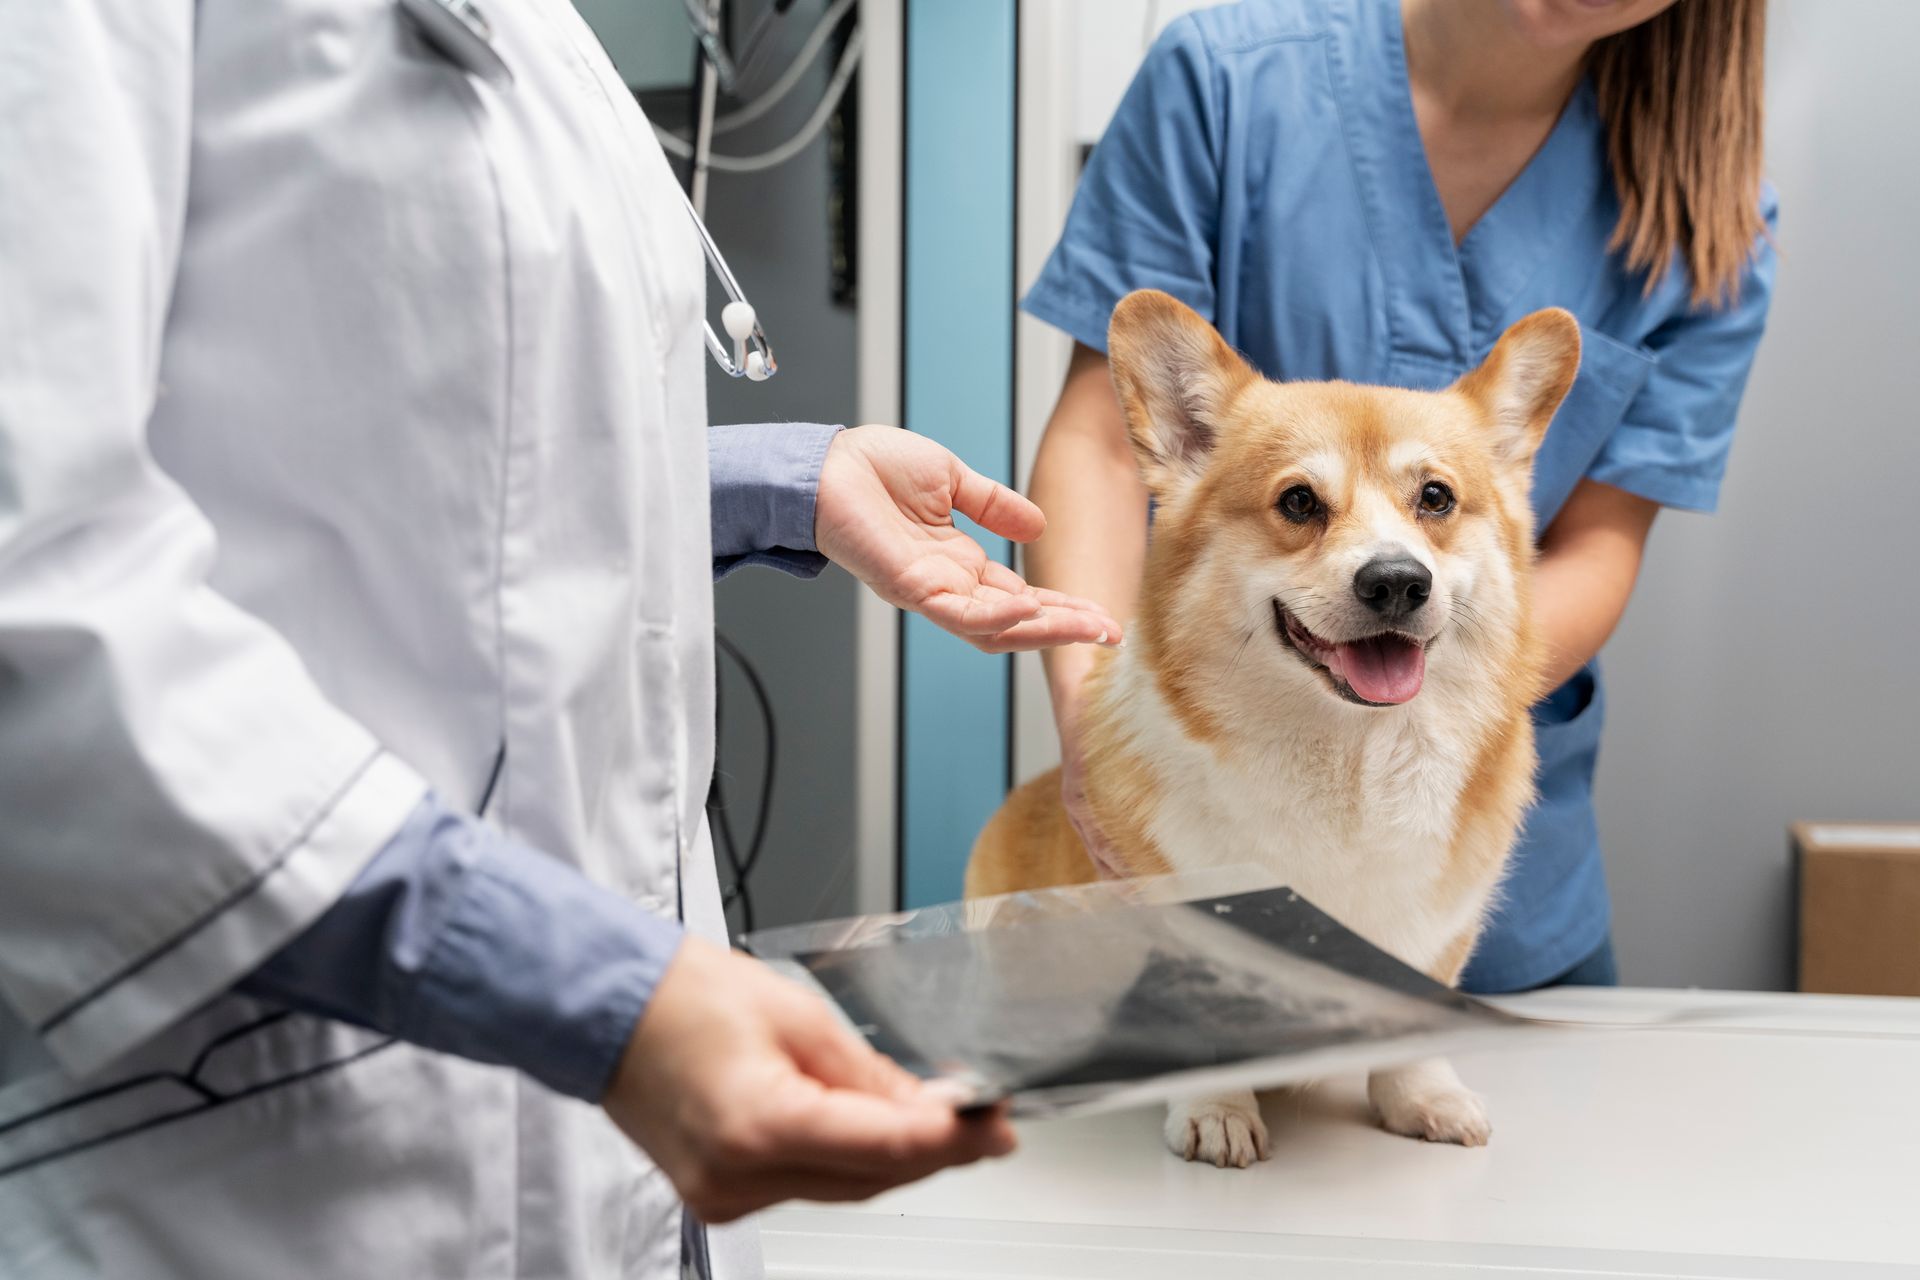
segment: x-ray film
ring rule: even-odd
[[[1374,947],[1291,889],[1262,882],[1258,872],[1236,869],[1023,894],[754,933],[747,949],[821,990],[871,1043],[923,1078],[949,1081],[972,1104],[1011,1099],[1015,1114],[1057,1116],[1231,1088],[1266,1088],[1346,1070],[1388,1065],[1503,1037],[1542,1034],[1539,1025],[1447,988]]]

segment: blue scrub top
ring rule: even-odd
[[[1157,287],[1189,303],[1268,376],[1441,388],[1480,361],[1507,325],[1542,306],[1566,307],[1582,322],[1582,368],[1536,460],[1532,504],[1544,530],[1583,475],[1676,508],[1714,508],[1748,371],[1763,327],[1776,265],[1769,238],[1759,241],[1736,302],[1721,308],[1691,306],[1689,274],[1677,262],[1649,289],[1606,249],[1619,215],[1593,90],[1583,82],[1540,151],[1456,249],[1412,110],[1398,0],[1249,0],[1178,19],[1154,45],[1087,166],[1064,233],[1023,307],[1100,351],[1113,306],[1131,289]],[[1608,941],[1610,914],[1591,797],[1603,709],[1599,670],[1593,663],[1534,709],[1540,755],[1539,792],[1492,918],[1462,982],[1469,991],[1518,990],[1552,981]],[[1766,189],[1762,211],[1771,230],[1777,203]]]

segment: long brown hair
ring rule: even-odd
[[[1677,253],[1690,271],[1694,304],[1723,304],[1737,297],[1740,280],[1764,225],[1759,209],[1762,162],[1762,100],[1766,0],[1680,0],[1650,20],[1597,42],[1590,54],[1590,69],[1608,136],[1610,167],[1622,206],[1611,245],[1633,270],[1647,273],[1649,290]]]

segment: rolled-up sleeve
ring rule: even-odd
[[[739,568],[758,564],[806,579],[818,575],[828,562],[814,547],[815,508],[822,467],[838,426],[795,423],[717,426],[708,431],[714,577],[719,578]]]
[[[290,645],[208,586],[216,539],[207,518],[153,461],[146,436],[187,205],[195,4],[190,0],[66,0],[0,6],[0,571],[0,994],[68,1073],[92,1072],[230,986],[317,918],[400,826],[425,792],[423,781],[321,693]]]
[[[248,995],[385,1032],[415,1044],[479,1061],[515,1067],[559,1092],[589,1101],[601,1099],[638,1021],[683,939],[681,929],[562,863],[429,796],[323,916],[239,985]]]
[[[1589,468],[1587,476],[1669,507],[1706,512],[1715,508],[1731,450],[1737,414],[1765,326],[1778,264],[1773,242],[1778,216],[1778,200],[1770,186],[1763,194],[1762,210],[1766,231],[1756,244],[1737,296],[1730,304],[1692,306],[1651,333],[1646,345],[1657,360],[1647,380]]]

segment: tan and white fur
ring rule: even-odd
[[[1167,295],[1145,290],[1123,298],[1110,323],[1109,360],[1142,474],[1157,504],[1138,617],[1124,649],[1104,655],[1090,679],[1083,733],[1085,794],[1093,816],[1130,875],[1257,863],[1399,959],[1451,985],[1459,977],[1487,915],[1531,793],[1535,756],[1528,709],[1539,693],[1541,661],[1530,618],[1531,460],[1579,365],[1579,326],[1565,311],[1540,311],[1514,324],[1479,367],[1442,392],[1263,380],[1199,316]],[[979,837],[967,874],[969,897],[1085,882],[1096,874],[1063,810],[1057,771],[1018,787]],[[1368,1095],[1386,1129],[1427,1140],[1483,1145],[1491,1131],[1485,1108],[1443,1059],[1374,1073]],[[1240,1093],[1173,1105],[1165,1134],[1177,1155],[1242,1167],[1267,1154],[1267,1134],[1253,1095]]]

